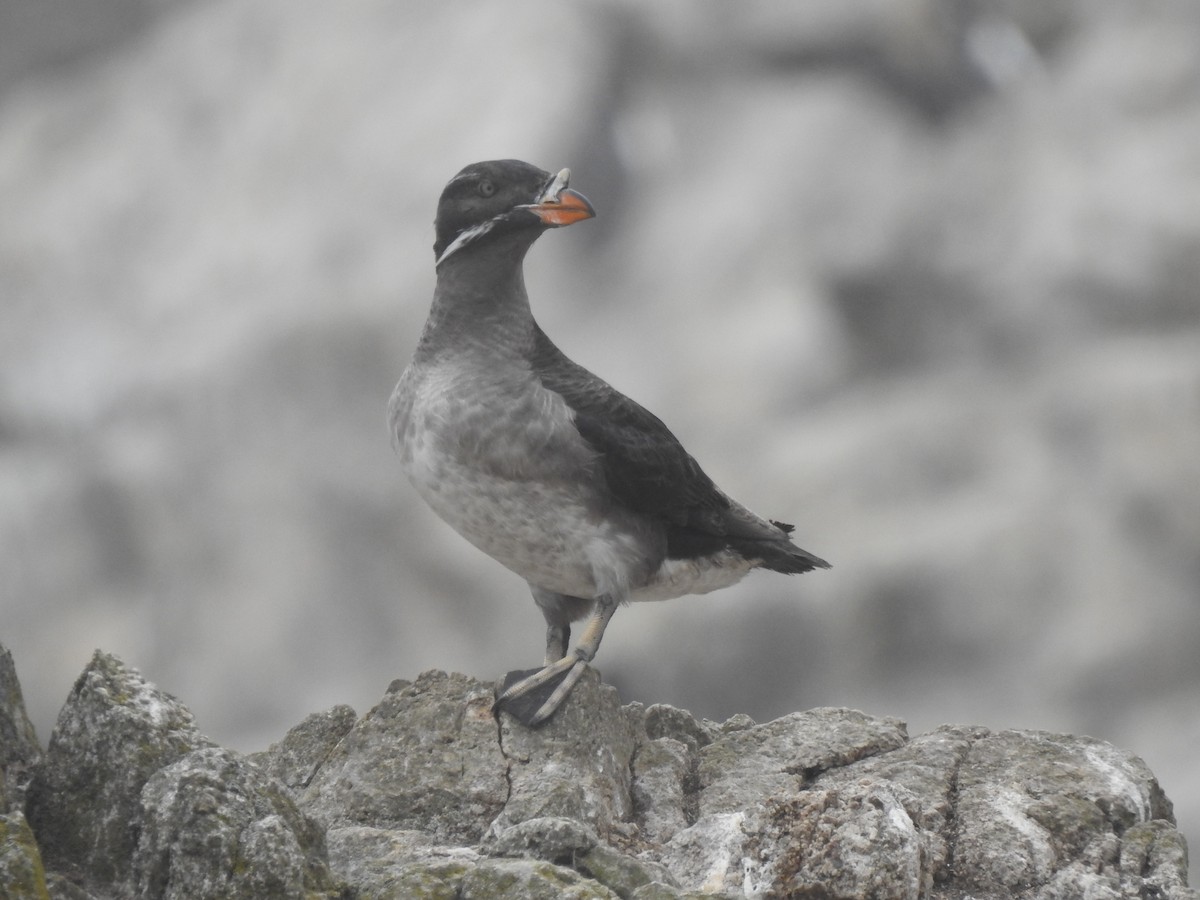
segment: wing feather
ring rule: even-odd
[[[533,371],[546,388],[559,394],[573,411],[575,425],[582,437],[600,456],[606,483],[615,500],[627,507],[660,520],[668,526],[668,556],[690,556],[714,552],[735,539],[758,541],[787,541],[785,531],[747,511],[724,494],[658,417],[564,355],[539,328],[532,357]]]

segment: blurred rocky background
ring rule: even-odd
[[[259,749],[309,712],[343,702],[365,710],[391,680],[437,666],[486,678],[540,661],[544,625],[523,584],[441,525],[403,481],[390,451],[384,406],[422,326],[433,284],[431,220],[442,185],[465,163],[504,155],[571,171],[600,218],[540,241],[526,267],[536,314],[565,351],[662,415],[720,485],[756,510],[796,524],[798,542],[836,567],[796,579],[758,575],[726,592],[619,612],[597,663],[624,699],[675,704],[714,720],[745,711],[761,721],[807,706],[848,706],[907,719],[914,734],[948,721],[1090,734],[1142,754],[1175,802],[1180,828],[1200,847],[1200,228],[1200,6],[1188,0],[816,0],[804,3],[395,3],[388,0],[5,0],[0,9],[0,638],[13,652],[41,739],[92,649],[104,646],[189,702],[204,733],[239,750]]]

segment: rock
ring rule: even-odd
[[[672,738],[665,737],[646,741],[639,745],[632,762],[632,795],[635,818],[645,836],[652,841],[664,842],[694,821],[694,806],[689,797],[695,793],[693,759],[686,744]]]
[[[790,797],[767,801],[764,816],[753,819],[759,825],[747,845],[747,857],[743,859],[743,876],[747,884],[746,893],[752,896],[786,896],[827,895],[837,897],[919,897],[927,894],[934,880],[927,862],[927,836],[912,820],[905,809],[906,795],[890,784],[865,781],[846,788],[808,790]]]
[[[687,745],[692,752],[709,744],[721,735],[721,727],[709,722],[697,721],[689,712],[663,704],[654,704],[645,709],[641,723],[648,738],[653,739],[665,738],[677,740]],[[740,727],[753,727],[754,721],[744,716],[744,724],[738,723]]]
[[[601,684],[598,672],[590,668],[575,686],[566,705],[544,726],[536,731],[523,727],[509,715],[500,715],[499,743],[507,763],[510,792],[502,811],[491,824],[495,832],[527,819],[554,816],[572,817],[590,823],[601,835],[606,837],[616,823],[629,820],[632,813],[630,764],[635,750],[635,732],[621,709],[615,688]]]
[[[1045,897],[1083,896],[1084,889],[1115,897],[1148,890],[1162,896],[1188,897],[1180,834],[1170,825],[1173,815],[1155,779],[1139,759],[1096,739],[1018,731],[991,733],[984,729],[943,728],[879,755],[825,771],[804,789],[784,789],[752,809],[709,816],[676,837],[667,848],[666,860],[676,873],[693,872],[684,885],[707,889],[745,884],[748,896],[801,895],[829,891],[831,896],[954,896],[962,890],[974,896],[1013,896],[1036,885]]]
[[[354,726],[357,716],[353,708],[346,705],[339,705],[325,712],[312,714],[288,732],[282,740],[261,753],[249,755],[249,760],[263,767],[267,774],[295,792],[307,787],[316,771],[325,761],[336,745]]]
[[[22,807],[31,768],[42,756],[32,724],[27,716],[22,693],[11,654],[4,646],[0,644],[0,815],[11,808]]]
[[[413,900],[457,900],[464,897],[492,897],[501,898],[548,897],[611,898],[617,896],[597,881],[589,878],[566,865],[558,865],[543,859],[537,854],[531,859],[489,859],[467,848],[437,846],[416,832],[391,831],[363,826],[343,826],[329,831],[330,862],[338,875],[354,887],[360,900],[390,900],[401,897]],[[580,823],[570,823],[569,828],[587,830]]]
[[[494,698],[492,685],[457,674],[426,672],[413,682],[395,681],[379,704],[353,726],[319,768],[301,799],[302,808],[325,825],[352,824],[402,830],[419,830],[439,842],[477,842],[491,821],[503,810],[510,794],[507,761],[499,743],[497,725],[490,710]]]
[[[138,898],[149,900],[255,900],[266,897],[312,898],[336,894],[327,862],[323,829],[299,812],[284,787],[238,755],[220,748],[202,748],[155,772],[141,792],[141,832],[133,859],[133,880]]]
[[[757,817],[754,813],[740,812],[708,814],[686,830],[678,832],[662,850],[660,858],[681,884],[690,889],[704,893],[740,893],[744,882],[741,873],[751,835],[757,827]]]
[[[1135,825],[1127,830],[1121,837],[1117,870],[1127,873],[1142,873],[1148,893],[1164,896],[1195,897],[1195,892],[1188,892],[1188,851],[1185,839],[1171,824],[1169,819],[1157,819]],[[1070,874],[1078,874],[1078,866],[1072,865],[1076,871]]]
[[[1095,739],[1025,731],[1004,731],[974,741],[959,771],[952,842],[953,866],[962,885],[979,890],[1008,889],[1015,892],[1029,885],[1053,884],[1067,877],[1060,871],[1067,862],[1105,873],[1101,880],[1118,893],[1132,886],[1158,887],[1179,881],[1178,857],[1137,850],[1153,832],[1134,832],[1135,845],[1122,854],[1122,837],[1138,825],[1173,822],[1173,813],[1153,775],[1139,758]]]
[[[484,857],[470,847],[440,845],[418,831],[348,825],[331,827],[326,834],[330,867],[340,880],[355,887],[361,898],[424,897],[455,898],[462,878],[469,869]]]
[[[463,900],[492,900],[496,898],[527,898],[531,900],[619,900],[619,895],[600,884],[568,868],[540,861],[522,860],[488,860],[469,870],[462,879],[457,897]]]
[[[591,827],[575,819],[563,817],[545,817],[526,820],[504,829],[483,844],[489,854],[540,859],[573,868],[613,890],[621,897],[628,897],[641,886],[654,883],[674,885],[674,879],[665,867],[651,860],[638,858],[614,848],[602,841]]]
[[[573,818],[561,817],[545,817],[530,819],[502,830],[486,844],[488,851],[494,855],[507,856],[521,856],[542,859],[553,862],[569,863],[591,851],[600,842],[594,828]]]
[[[654,882],[642,886],[629,895],[630,900],[689,900],[703,898],[710,900],[713,895],[682,891],[660,882]]]
[[[700,816],[724,813],[745,809],[768,797],[793,793],[820,772],[903,746],[908,739],[903,723],[893,719],[876,719],[854,710],[820,709],[786,716],[769,723],[733,733],[700,750],[698,770]]]
[[[676,881],[666,866],[653,860],[641,859],[618,851],[604,844],[598,844],[574,860],[573,867],[582,873],[600,882],[622,897],[628,897],[642,887],[650,885],[676,886]]]
[[[400,897],[411,898],[415,900],[457,900],[462,896],[461,891],[463,880],[469,869],[465,864],[452,862],[439,863],[416,863],[407,865],[377,884],[368,882],[361,888],[358,896],[364,900],[389,900]]]
[[[33,833],[21,812],[14,811],[6,815],[0,814],[0,895],[8,900],[50,900],[41,857]]]
[[[197,749],[212,745],[195,727],[191,713],[173,697],[157,689],[114,656],[98,651],[76,682],[51,734],[47,753],[34,774],[28,790],[27,813],[46,864],[104,889],[127,880],[142,818],[141,791],[154,772]]]
[[[822,788],[851,787],[863,781],[896,785],[901,789],[900,797],[906,800],[905,811],[926,837],[927,864],[936,872],[948,863],[950,855],[950,829],[956,813],[954,805],[961,765],[974,741],[988,734],[986,729],[944,728],[919,736],[892,752],[869,758],[845,767],[824,772],[816,779],[814,786]]]
[[[491,711],[494,684],[436,670],[394,684],[361,720],[346,706],[308,717],[268,750],[249,758],[215,746],[196,732],[186,709],[111,656],[98,652],[71,695],[27,792],[32,830],[18,810],[0,818],[0,875],[11,896],[84,900],[99,896],[136,896],[147,900],[395,898],[585,898],[659,900],[702,897],[911,898],[925,900],[973,898],[1200,900],[1187,885],[1187,853],[1169,802],[1142,760],[1095,738],[947,726],[909,740],[904,723],[847,709],[814,709],[758,724],[741,715],[719,725],[666,706],[620,705],[615,691],[590,670],[551,722],[534,731]]]

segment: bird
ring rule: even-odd
[[[755,568],[793,575],[831,565],[795,544],[789,536],[794,526],[757,516],[718,487],[659,418],[568,357],[547,336],[533,316],[523,274],[524,257],[542,233],[595,217],[593,204],[569,186],[570,169],[554,174],[517,159],[468,164],[446,184],[437,206],[434,247],[436,281],[431,308],[412,357],[388,401],[393,444],[407,478],[434,512],[469,542],[525,580],[547,624],[543,666],[507,673],[496,690],[495,712],[506,711],[527,727],[541,726],[554,715],[596,654],[610,619],[621,604],[705,593],[734,584]],[[588,619],[573,651],[569,647],[572,622]]]

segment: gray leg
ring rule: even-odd
[[[507,708],[525,725],[533,727],[546,721],[559,707],[582,675],[587,665],[596,655],[605,630],[619,603],[614,598],[602,597],[595,600],[593,613],[573,653],[567,654],[537,670],[507,685],[496,701],[497,708]],[[547,657],[551,656],[551,633],[557,627],[570,628],[551,624],[547,630]],[[547,698],[535,707],[532,701],[540,700],[543,696]]]
[[[593,614],[586,627],[584,633],[577,644],[574,655],[582,662],[589,662],[595,657],[608,624],[616,610],[618,603],[615,599],[608,597],[596,598]]]
[[[560,660],[566,656],[570,638],[570,624],[547,624],[546,641],[545,665],[548,666]]]
[[[549,666],[565,657],[568,651],[571,631],[570,623],[583,618],[588,615],[593,606],[593,600],[556,593],[531,585],[531,592],[536,603],[542,611],[547,623],[545,665]]]

